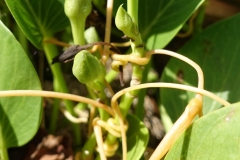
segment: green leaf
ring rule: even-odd
[[[26,36],[37,48],[42,49],[42,42],[44,37],[49,37],[53,34],[63,29],[68,25],[69,25],[69,22],[67,18],[64,13],[63,2],[62,0],[36,0],[38,1],[32,0],[5,0],[8,7],[17,23],[23,31]]]
[[[201,118],[196,121],[180,136],[171,149],[167,155],[165,159],[166,160],[184,159],[185,160],[204,160],[208,159],[221,160],[227,160],[240,159],[239,144],[240,122],[239,124],[240,118],[240,103],[236,103],[213,112]]]
[[[149,138],[149,134],[148,130],[142,122],[135,116],[131,114],[129,114],[128,113],[127,118],[129,125],[129,127],[126,135],[127,137],[127,149],[128,147],[127,159],[136,160],[140,159],[144,152],[147,146]]]
[[[138,16],[139,22],[139,29],[142,36],[143,40],[146,45],[148,49],[162,48],[166,46],[178,32],[186,21],[191,15],[201,4],[205,0],[190,0],[192,1],[186,0],[139,0],[139,6],[138,10],[139,14]],[[126,4],[127,1],[121,0],[115,2],[114,6],[114,10],[119,7],[120,4]]]
[[[10,97],[8,98],[0,98],[0,149],[23,145],[31,139],[37,131],[40,123],[41,107],[41,97]],[[0,20],[0,35],[5,38],[0,39],[0,79],[0,90],[23,90],[32,89],[39,90],[41,89],[39,80],[33,66],[28,58],[26,54],[10,31],[5,27]]]
[[[240,94],[239,85],[240,77],[238,73],[239,69],[240,49],[238,43],[240,40],[240,34],[239,30],[240,22],[240,13],[230,18],[226,19],[207,28],[202,33],[195,37],[179,50],[180,53],[194,61],[202,68],[204,75],[205,83],[204,85],[206,90],[210,91],[228,101],[233,103],[240,100]],[[162,75],[162,81],[176,83],[181,83],[192,86],[197,86],[197,75],[195,70],[190,66],[179,60],[172,58],[166,66]],[[195,94],[190,92],[168,89],[161,89],[161,101],[162,105],[173,122],[177,119],[184,110],[188,102]],[[221,107],[222,105],[211,99],[204,96],[203,113],[206,114]]]
[[[143,38],[144,42],[146,42],[146,46],[151,49],[162,48],[166,46],[178,32],[186,21],[190,16],[199,6],[204,0],[190,0],[192,1],[186,0],[159,0],[143,1],[139,0],[139,28]]]

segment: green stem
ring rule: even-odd
[[[0,150],[0,159],[3,160],[9,160],[7,149],[8,148],[2,147]]]
[[[60,64],[59,63],[52,65],[51,66],[52,58],[58,55],[58,51],[56,46],[52,44],[43,43],[43,47],[46,54],[46,55],[48,62],[50,65],[51,70],[53,74],[54,80],[54,90],[60,91],[65,93],[69,93],[69,91],[68,89],[62,73]],[[75,138],[75,145],[80,145],[81,142],[80,137],[80,132],[79,127],[77,124],[73,124],[71,123],[73,127],[74,136]],[[67,100],[64,100],[66,107],[67,110],[73,115],[74,115],[73,108],[74,107],[72,102]],[[52,113],[55,114],[57,113]],[[56,121],[55,123],[57,123]]]
[[[77,16],[76,18],[71,18],[70,20],[72,28],[74,43],[77,44],[81,45],[85,45],[84,31],[85,29],[85,20],[77,20]],[[98,91],[97,95],[99,99],[100,98],[104,103],[108,104],[110,103],[106,103],[105,99],[107,98],[105,93],[104,91],[104,83],[102,83],[103,85],[99,86],[102,88]],[[97,109],[99,110],[100,118],[105,121],[109,118],[109,114],[105,111],[101,109]],[[94,88],[90,88],[87,84],[87,89],[89,92],[92,98],[93,98],[97,97],[92,93],[92,90],[94,90]]]
[[[110,134],[109,133],[106,139],[106,143],[109,145],[113,145],[115,142],[117,138],[114,136]]]
[[[100,154],[99,153],[95,159],[96,160],[101,160]]]
[[[97,96],[92,89],[86,86],[88,93],[90,97],[90,98],[95,99],[99,98]]]
[[[92,7],[91,0],[65,0],[64,7],[65,13],[69,19],[71,24],[73,37],[74,41],[75,44],[84,45],[85,45],[84,31],[85,29],[85,23],[87,16],[91,13]]]
[[[22,47],[29,57],[31,56],[29,56],[28,47],[28,42],[26,37],[18,25],[16,25],[17,33],[19,35],[17,35],[19,43],[20,43]],[[31,58],[32,60],[32,57]]]
[[[4,137],[3,133],[4,128],[1,122],[0,125],[0,160],[9,160],[8,155],[7,148],[5,144],[5,135]],[[2,109],[1,102],[0,104],[0,108]]]
[[[94,132],[88,139],[86,143],[84,145],[82,149],[82,152],[81,159],[85,160],[86,159],[90,159],[90,157],[93,157],[93,152],[95,151],[96,143],[97,145],[96,140],[96,138]]]
[[[205,16],[206,2],[204,2],[200,7],[197,12],[197,16],[195,22],[196,23],[194,32],[196,32],[193,34],[197,34],[201,32],[202,30],[204,20]]]
[[[85,21],[88,14],[90,14],[91,8],[91,2],[85,1],[66,1],[65,4],[65,12],[66,14],[69,18],[71,23],[72,31],[74,42],[74,44],[83,45],[85,45],[85,39],[84,35],[85,27]],[[83,157],[89,156],[90,153],[90,157],[91,156],[96,144],[96,141],[95,136],[91,136],[86,143],[83,148]],[[95,87],[89,87],[87,84],[87,88],[92,98],[96,99],[96,96],[102,100],[105,101],[106,96],[104,90],[104,85],[100,86],[100,90],[97,91],[97,94],[95,94],[94,95],[93,90],[95,90]],[[105,111],[101,109],[99,109],[100,118],[103,120],[107,120],[109,117],[108,113]],[[85,153],[88,152],[88,153],[86,156]],[[81,8],[81,7],[85,7],[86,8]],[[104,103],[108,104],[107,102]]]
[[[128,13],[131,17],[133,21],[137,26],[138,24],[138,0],[128,0],[127,3],[127,9]]]
[[[138,94],[138,90],[130,92],[129,92],[123,95],[123,96],[119,105],[123,118],[125,118],[128,112],[133,100],[137,95]],[[138,0],[128,0],[127,3],[128,9],[128,13],[131,17],[136,26],[138,27]],[[134,54],[140,56],[144,56],[145,51],[142,45],[142,41],[140,33],[139,33],[134,40],[135,41],[131,41],[132,54]],[[131,85],[136,85],[136,84],[141,82],[142,76],[142,66],[141,66],[134,64],[133,65],[133,69]],[[109,144],[113,144],[116,140],[117,139],[110,134],[108,134],[108,135],[105,142]],[[118,122],[118,120],[116,117],[116,121]]]
[[[105,78],[108,83],[111,83],[117,76],[118,74],[119,73],[113,70],[111,70],[106,74]]]
[[[133,100],[134,100],[134,98],[136,97],[132,96],[129,92],[125,94],[121,97],[121,100],[119,106],[120,109],[122,114],[123,118],[125,118],[128,112]]]
[[[124,117],[125,117],[131,105],[134,98],[135,97],[137,97],[139,90],[136,90],[124,95],[119,106],[121,110]],[[135,41],[131,41],[132,54],[140,56],[144,56],[145,52],[145,51],[142,45],[143,44],[140,33],[139,33],[135,39],[133,40]],[[131,17],[135,23],[135,24],[138,28],[138,0],[129,0],[128,2],[127,0],[128,12],[128,13]],[[137,64],[132,64],[133,70],[132,75],[131,86],[134,85],[136,85],[140,83],[142,79],[142,74],[143,70],[142,66],[136,65]]]
[[[58,99],[54,99],[54,104],[52,110],[51,119],[49,128],[49,132],[52,134],[54,134],[56,129],[56,124],[58,123],[56,123],[58,118],[59,112],[60,100]]]
[[[85,23],[86,17],[82,16],[84,15],[87,16],[84,14],[80,14],[79,12],[79,16],[77,13],[76,15],[69,18],[71,23],[72,31],[74,42],[75,44],[84,45],[85,45],[85,39],[84,35],[85,27]],[[104,91],[104,85],[102,85],[100,90],[99,90],[97,95],[104,103],[108,104],[110,103],[106,103],[105,100],[107,98]],[[103,120],[107,120],[109,117],[108,113],[105,111],[101,109],[99,109],[100,117]],[[94,98],[96,97],[92,92],[89,86],[87,84],[87,88],[92,98]],[[93,90],[95,89],[93,88],[92,88]],[[103,82],[102,84],[104,84]]]
[[[50,65],[51,70],[54,78],[54,90],[60,91],[65,93],[69,93],[69,91],[65,82],[61,69],[60,63],[57,63],[51,66],[52,58],[58,55],[58,51],[56,46],[52,44],[50,44],[44,43],[43,46],[48,62]],[[73,103],[71,101],[65,100],[67,110],[72,114],[74,113],[73,110]]]
[[[85,20],[80,19],[76,18],[72,18],[70,22],[71,22],[72,31],[74,43],[77,44],[81,45],[85,45],[84,30],[85,32]]]
[[[57,123],[56,123],[58,118],[59,112],[60,100],[58,99],[54,99],[54,103],[52,108],[51,119],[49,128],[49,132],[53,134],[54,134],[54,131],[55,133]],[[57,80],[55,78],[53,81],[53,87],[55,91],[60,92],[61,92],[60,87],[58,84]]]
[[[86,84],[88,88],[93,90],[95,92],[98,99],[105,104],[109,105],[110,104],[109,100],[106,95],[104,89],[105,89],[104,78],[105,77],[102,77],[96,80],[93,81],[95,82],[91,82]],[[99,108],[98,110],[100,115],[100,119],[104,121],[107,121],[109,117],[109,114],[104,110]]]
[[[146,93],[146,89],[143,89],[139,91],[138,98],[138,102],[136,107],[135,114],[139,119],[143,119],[144,117],[144,100]],[[142,82],[140,83],[146,83],[147,81],[147,79],[150,67],[151,67],[151,63],[149,62],[145,67],[144,72],[143,70],[143,75],[144,75],[142,79]]]

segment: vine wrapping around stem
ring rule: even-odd
[[[203,89],[204,87],[204,76],[201,68],[200,67],[200,66],[190,59],[184,56],[174,52],[162,49],[157,49],[153,50],[146,52],[146,56],[144,57],[140,57],[135,55],[129,54],[131,55],[126,55],[112,54],[112,57],[114,61],[112,64],[112,68],[114,69],[118,67],[115,65],[124,65],[128,63],[129,62],[140,65],[145,65],[149,62],[152,55],[155,54],[159,54],[168,55],[179,59],[187,63],[193,67],[196,71],[198,75],[198,88]]]

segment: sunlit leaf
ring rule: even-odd
[[[0,98],[0,150],[3,147],[9,148],[10,147],[23,145],[32,138],[37,131],[40,123],[41,107],[41,97],[10,97],[8,98]],[[39,80],[34,68],[26,54],[10,31],[5,27],[0,20],[0,35],[5,38],[0,39],[0,78],[0,90],[23,90],[32,89],[39,90],[41,89]]]
[[[239,124],[240,118],[240,103],[236,103],[213,112],[194,122],[180,137],[175,143],[174,145],[167,155],[165,159],[166,160],[184,159],[185,160],[203,160],[210,159],[227,160],[240,159],[239,145],[240,123]]]
[[[203,31],[202,33],[195,37],[179,50],[180,53],[188,57],[197,63],[203,70],[205,82],[205,89],[214,93],[226,100],[233,103],[240,100],[240,94],[239,85],[240,77],[238,73],[239,71],[240,48],[238,44],[240,40],[240,34],[239,30],[240,22],[240,14],[239,14],[213,25]],[[196,72],[192,67],[179,60],[172,58],[164,69],[161,80],[165,82],[182,83],[187,85],[196,86],[198,80]],[[162,105],[174,123],[176,120],[184,110],[189,100],[195,95],[194,93],[170,89],[161,89],[161,99]],[[204,101],[203,112],[206,114],[221,107],[222,105],[211,99],[204,96]]]

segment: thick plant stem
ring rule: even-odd
[[[126,116],[129,109],[132,103],[133,99],[137,96],[139,91],[136,90],[124,95],[121,100],[121,102],[119,105],[120,108],[124,119],[125,115]],[[142,57],[144,56],[145,52],[143,45],[142,39],[140,33],[138,33],[135,39],[131,40],[132,55],[133,54]],[[129,0],[128,2],[127,0],[128,12],[128,13],[131,17],[133,21],[137,27],[138,29],[138,0]],[[141,83],[142,77],[143,67],[139,65],[135,64],[132,64],[133,70],[132,75],[132,79],[130,85],[132,86],[137,85]]]
[[[83,45],[85,45],[84,31],[85,29],[85,23],[87,16],[91,13],[92,7],[91,0],[66,0],[64,4],[64,7],[65,13],[69,19],[71,24],[72,31],[74,42],[74,44]]]
[[[28,42],[26,37],[18,25],[16,25],[17,33],[18,38],[20,43],[24,50],[26,52],[30,59],[32,58],[29,56],[28,47]]]
[[[62,73],[60,64],[58,63],[59,64],[50,65],[51,70],[54,78],[54,90],[60,91],[65,93],[69,93],[69,91],[68,89]],[[56,56],[58,53],[56,46],[52,44],[43,43],[43,47],[46,54],[47,59],[49,64],[51,64],[52,60],[52,58]],[[72,124],[75,138],[75,145],[80,145],[80,135],[79,126],[76,124]],[[73,107],[73,103],[71,101],[65,100],[64,101],[66,105],[66,109],[73,115],[74,115]],[[58,122],[54,123],[57,124],[57,123]],[[56,114],[55,112],[54,114]]]
[[[135,113],[139,119],[143,119],[144,117],[144,100],[146,93],[147,89],[143,89],[139,91],[138,96],[138,103],[135,110]],[[142,79],[141,83],[146,83],[147,81],[148,73],[150,69],[151,65],[152,67],[151,61],[145,66],[145,70],[143,71],[143,75],[144,75]]]
[[[131,105],[133,100],[134,100],[135,97],[130,94],[130,92],[129,92],[125,94],[121,97],[121,100],[119,106],[120,109],[122,114],[122,117],[125,118]]]
[[[125,35],[131,39],[130,42],[131,42],[132,54],[137,55],[135,56],[143,57],[145,52],[143,46],[141,36],[138,30],[138,0],[129,0],[128,2],[127,0],[128,6],[128,13],[120,6],[117,12],[116,16],[115,21],[117,28],[121,30]],[[121,100],[119,107],[115,106],[114,109],[117,114],[115,118],[115,122],[119,124],[122,128],[124,126],[123,121],[125,118],[128,112],[133,100],[137,95],[139,91],[134,91],[124,94],[124,95]],[[143,69],[142,66],[136,65],[138,64],[133,64],[133,71],[131,85],[132,86],[140,84],[142,77],[142,73]],[[123,155],[122,157],[124,160],[127,159],[127,151],[126,138],[125,134],[123,130],[121,130],[122,140],[122,145]],[[115,140],[116,142],[116,137],[115,137],[109,133],[104,143],[108,145],[114,144]]]
[[[84,145],[82,149],[82,153],[81,158],[84,159],[92,159],[95,149],[97,143],[96,142],[96,137],[94,133],[93,133],[88,139],[86,143]]]
[[[85,23],[81,22],[84,21],[76,18],[75,18],[71,20],[71,24],[73,36],[74,44],[85,45],[84,33],[85,29]]]
[[[119,73],[113,70],[111,70],[106,74],[105,78],[108,83],[111,83],[117,76],[118,74]]]
[[[118,28],[123,31],[125,35],[131,39],[130,43],[131,41],[132,54],[136,55],[140,57],[143,57],[145,52],[143,46],[141,36],[138,30],[138,0],[128,0],[127,3],[128,9],[128,13],[127,15],[125,11],[120,5],[115,21]],[[121,112],[121,115],[116,116],[115,121],[120,124],[123,128],[123,123],[122,121],[126,116],[132,103],[133,99],[137,96],[138,92],[138,91],[134,90],[136,91],[129,92],[125,94],[124,95],[121,100],[119,107]],[[143,67],[136,64],[133,64],[133,71],[132,75],[131,86],[137,85],[141,83]],[[123,155],[122,157],[124,160],[127,159],[127,152],[126,137],[124,131],[121,131],[122,139],[123,143],[122,144]],[[108,134],[105,143],[109,144],[113,144],[116,139],[112,138],[112,134]],[[129,27],[133,28],[133,30],[129,30]],[[119,121],[119,118],[123,119]]]
[[[60,100],[58,99],[54,99],[54,104],[52,110],[51,119],[49,128],[49,132],[52,134],[54,134],[57,126],[56,125],[57,120],[58,118],[59,112]]]
[[[137,26],[138,24],[138,0],[128,0],[127,5],[127,9],[128,13],[131,17],[133,21]]]
[[[3,160],[9,160],[7,149],[7,148],[2,147],[0,150],[0,159]]]
[[[57,122],[56,124],[58,118],[59,112],[60,100],[58,99],[54,99],[53,107],[52,108],[51,119],[49,128],[49,132],[52,134],[54,134],[57,126],[56,127]],[[53,85],[54,91],[59,92],[61,92],[60,87],[58,84],[57,80],[54,77],[53,81]]]
[[[87,85],[88,89],[91,90],[91,89],[95,92],[99,102],[102,103],[107,104],[108,106],[109,102],[106,95],[104,91],[105,86],[104,83],[104,79],[100,80],[98,82],[94,82],[95,84],[95,86]],[[102,109],[98,109],[99,111],[100,119],[106,121],[108,120],[109,116],[109,115],[106,111]]]
[[[0,143],[0,160],[9,160],[7,148],[4,142],[4,137],[1,131],[0,134],[0,140],[1,138]],[[3,127],[0,123],[0,129],[2,132]],[[0,106],[1,108],[1,104]]]
[[[69,91],[68,89],[62,73],[61,71],[61,67],[59,63],[55,64],[50,66],[54,79],[55,83],[54,85],[55,89],[65,93],[69,93]],[[53,56],[54,58],[58,53],[56,46],[52,44],[49,44],[45,43],[44,45],[43,43],[44,50],[46,54],[47,59],[49,64],[51,64]],[[67,110],[71,113],[73,114],[73,105],[71,101],[65,101]]]

